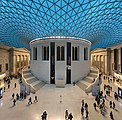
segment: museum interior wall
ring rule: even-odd
[[[21,70],[23,67],[28,66],[29,66],[30,58],[30,53],[27,49],[23,48],[17,48],[2,44],[0,44],[0,74],[6,73],[7,76],[12,75],[18,75],[18,74]]]
[[[102,74],[113,75],[114,73],[115,72],[121,74],[122,74],[122,44],[117,45],[113,46],[112,46],[108,48],[104,49],[99,48],[92,51],[91,52],[91,63],[92,65],[98,67],[96,68],[100,68],[99,69]]]

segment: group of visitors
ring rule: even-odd
[[[88,104],[83,101],[85,100],[82,100],[81,110],[81,114],[83,118],[84,116],[84,110],[86,114],[86,117],[85,118],[87,119],[89,114],[88,109]]]
[[[47,120],[47,112],[45,110],[41,116],[42,120]]]
[[[110,108],[116,109],[115,108],[115,102],[110,101],[109,104]]]
[[[17,92],[16,97],[15,99],[15,94],[13,92],[12,96],[13,104],[14,107],[16,105],[16,101],[19,100],[19,94]]]
[[[26,99],[25,94],[24,96],[21,92],[20,94],[20,96],[17,92],[16,97],[15,99],[15,93],[12,94],[13,106],[17,105],[16,104],[16,101],[19,100]],[[28,105],[32,104],[32,98],[30,96],[28,103]],[[37,96],[35,96],[34,103],[38,102]]]
[[[94,109],[97,110],[96,107],[98,107],[100,111],[100,113],[104,115],[105,109],[105,98],[104,98],[100,96],[96,96],[95,99],[96,102],[93,103]]]
[[[109,83],[115,82],[115,77],[113,76],[114,77],[110,76],[112,77],[108,76],[105,76],[104,74],[103,78],[104,80],[108,80],[108,84]]]
[[[32,104],[32,98],[30,96],[28,103],[28,105]],[[37,96],[35,96],[34,103],[38,102]]]
[[[72,120],[73,118],[73,116],[71,112],[70,115],[67,109],[65,112],[65,120]]]

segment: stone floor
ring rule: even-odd
[[[11,98],[12,93],[19,93],[19,84],[17,84],[17,88],[13,88],[15,82],[19,83],[18,82],[17,78],[16,80],[12,80],[11,87],[10,89],[6,89],[5,94],[4,92],[3,97],[4,98],[0,99],[0,120],[41,120],[41,114],[46,110],[48,114],[48,119],[46,120],[64,120],[64,114],[66,109],[73,114],[74,117],[73,120],[84,120],[86,119],[82,117],[80,113],[81,106],[81,102],[83,99],[88,103],[89,107],[89,120],[110,120],[109,114],[111,110],[113,111],[113,113],[115,120],[122,120],[122,101],[120,100],[118,101],[114,100],[113,95],[114,92],[112,92],[111,97],[107,97],[106,104],[106,108],[107,110],[105,116],[101,115],[99,110],[98,107],[96,112],[93,108],[94,98],[92,95],[86,95],[79,87],[70,85],[66,85],[66,87],[64,88],[56,88],[55,85],[46,85],[38,91],[35,95],[33,94],[30,95],[32,98],[33,105],[28,105],[28,96],[25,100],[19,101],[17,101],[16,106],[13,107],[13,104]],[[109,108],[109,100],[111,100],[115,102],[116,104],[116,108],[115,110]],[[38,97],[38,101],[40,102],[35,103],[33,102],[34,100],[34,96],[37,95]],[[111,86],[115,86],[113,87],[113,91],[117,91],[117,87],[113,84],[115,83],[110,83]],[[108,84],[107,81],[103,81],[103,83]],[[103,84],[102,87],[103,89]]]

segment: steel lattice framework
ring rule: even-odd
[[[122,42],[122,0],[0,0],[0,42],[3,43],[18,47],[24,47],[29,48],[29,42],[34,39],[42,37],[57,36],[66,36],[82,38],[86,39],[92,42],[92,49],[97,48],[104,48],[110,46],[114,44],[117,44]]]

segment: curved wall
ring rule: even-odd
[[[45,82],[49,83],[55,83],[56,80],[61,79],[65,80],[65,83],[69,83],[69,84],[80,79],[84,77],[89,73],[90,69],[90,62],[89,58],[91,42],[81,39],[71,38],[50,38],[42,39],[42,38],[40,39],[31,41],[30,43],[31,51],[31,71],[33,75],[34,75],[41,80],[45,81]],[[63,53],[59,52],[57,54],[57,47],[60,46],[64,46],[64,60],[57,60],[57,55]],[[43,55],[42,55],[44,50],[43,49],[44,46],[49,46],[49,60],[43,60]],[[54,43],[54,48],[55,58],[51,57],[52,56],[51,52],[52,46],[51,48],[51,43]],[[88,52],[86,56],[87,60],[84,60],[84,48],[88,48]],[[33,59],[35,52],[32,50],[36,48],[37,48],[37,56],[36,60]],[[56,72],[52,71],[55,73],[54,77],[53,77],[51,77],[52,69],[53,64]],[[77,52],[74,52],[74,55],[73,54],[73,48],[77,47]],[[77,56],[75,60],[73,60],[73,56]],[[67,48],[69,42],[70,46],[70,47],[71,48]],[[71,58],[67,55],[70,54],[71,54]],[[52,82],[52,78],[55,80]],[[52,61],[52,59],[56,59]],[[72,50],[70,51],[69,49],[70,49]],[[69,61],[67,60],[70,59]],[[68,61],[69,63],[66,62]]]

